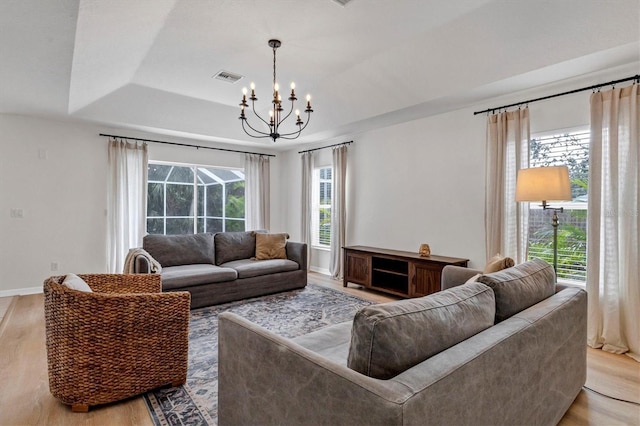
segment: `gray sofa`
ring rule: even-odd
[[[218,413],[220,425],[274,424],[285,425],[550,425],[557,424],[577,396],[586,380],[586,332],[587,294],[579,288],[556,288],[553,268],[544,262],[535,260],[478,278],[477,283],[453,286],[447,290],[424,297],[365,307],[349,322],[328,327],[294,339],[283,338],[232,313],[222,313],[219,317],[219,391]],[[466,278],[475,272],[468,270]]]
[[[252,260],[256,250],[256,238],[254,232],[224,232],[175,235],[146,235],[143,240],[143,249],[162,266],[161,271],[162,291],[188,291],[191,295],[191,309],[305,287],[307,283],[307,251],[306,244],[287,241],[286,246],[286,259]],[[135,257],[134,273],[152,273],[152,262],[144,254]]]

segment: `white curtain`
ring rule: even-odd
[[[311,233],[312,219],[313,197],[313,184],[314,162],[314,157],[312,152],[304,152],[301,157],[302,162],[301,185],[302,192],[301,195],[301,242],[306,243],[307,245],[307,261],[308,268],[310,268],[311,262]]]
[[[343,145],[338,147],[334,147],[332,151],[332,163],[333,171],[332,194],[331,223],[331,241],[330,264],[330,273],[333,278],[341,278],[343,271],[343,263],[342,248],[345,244],[346,207],[345,201],[347,162],[347,146]]]
[[[515,201],[516,176],[519,169],[528,167],[529,161],[529,141],[530,137],[528,108],[490,115],[487,123],[485,201],[485,244],[487,260],[498,253],[511,257],[519,264],[527,259],[528,234],[528,206]]]
[[[587,273],[588,307],[588,345],[615,353],[625,353],[640,362],[640,258],[639,253],[640,211],[640,128],[640,100],[637,83],[629,87],[594,93],[591,97],[591,131],[588,208]]]
[[[253,154],[246,154],[245,159],[245,192],[246,230],[270,229],[270,161],[268,156]]]
[[[109,273],[122,273],[125,259],[129,249],[142,246],[142,239],[146,231],[147,172],[148,162],[147,143],[139,144],[133,141],[110,139],[108,152],[109,175],[107,198],[107,267]]]

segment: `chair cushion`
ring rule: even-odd
[[[161,275],[162,279],[162,286],[163,290],[168,290],[192,286],[219,282],[232,281],[236,279],[238,275],[234,269],[220,267],[210,264],[194,264],[190,265],[182,265],[163,268]]]
[[[214,238],[215,242],[215,264],[219,265],[236,260],[243,259],[248,259],[255,257],[256,243],[255,231],[249,231],[247,232],[223,232],[215,234]]]
[[[286,246],[286,240],[289,238],[289,234],[285,233],[272,234],[260,233],[255,233],[256,243],[256,250],[255,257],[257,260],[280,259],[287,259]]]
[[[286,272],[298,270],[300,266],[296,262],[286,259],[258,260],[243,259],[222,264],[221,266],[225,268],[232,268],[238,272],[238,278],[247,278],[277,273],[282,272]]]
[[[492,288],[495,294],[496,307],[495,318],[496,323],[502,321],[519,312],[549,297],[555,293],[555,274],[552,266],[541,259],[533,259],[510,268],[478,277],[477,281],[483,283]]]
[[[81,278],[75,274],[70,273],[66,275],[62,283],[65,286],[70,289],[85,292],[92,292],[92,290],[88,284]]]
[[[404,300],[365,307],[358,312],[354,318],[347,364],[349,368],[371,377],[382,379],[388,379],[446,349],[492,326],[494,322],[495,306],[493,291],[484,284],[472,283],[459,286],[420,298]]]
[[[163,268],[166,267],[182,265],[214,263],[214,241],[213,234],[209,233],[200,233],[198,234],[162,235],[146,235],[143,239],[143,249],[147,251]]]

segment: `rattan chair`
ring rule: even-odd
[[[188,337],[190,294],[186,292],[161,293],[160,275],[154,274],[124,275],[115,274],[78,275],[89,284],[93,292],[83,292],[69,289],[61,284],[64,277],[52,277],[44,281],[47,360],[50,391],[60,401],[71,406],[73,411],[88,411],[90,406],[121,400],[164,385],[178,386],[186,382],[188,355]]]

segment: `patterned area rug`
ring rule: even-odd
[[[373,303],[332,289],[310,284],[303,289],[193,310],[191,314],[189,341],[189,362],[187,383],[181,387],[157,389],[143,396],[155,425],[217,425],[218,325],[218,313],[228,311],[233,312],[282,336],[290,338],[302,335],[326,326],[353,319],[354,314],[362,307]]]

